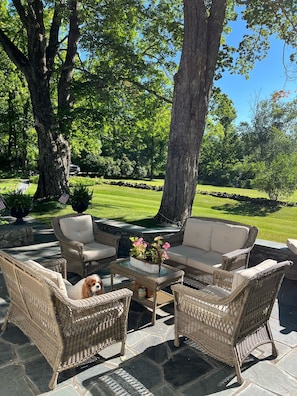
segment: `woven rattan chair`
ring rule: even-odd
[[[79,274],[82,278],[109,264],[117,258],[117,253],[120,237],[100,230],[90,214],[77,214],[75,213],[58,217],[52,219],[52,224],[54,232],[60,244],[61,252],[62,257],[67,260],[67,271]]]
[[[235,368],[238,382],[242,384],[243,380],[240,369],[243,361],[255,348],[266,343],[272,343],[272,355],[276,357],[277,353],[268,321],[285,271],[292,263],[288,261],[278,263],[272,260],[267,260],[255,267],[241,271],[236,275],[223,270],[214,270],[213,285],[208,286],[201,290],[197,290],[183,285],[175,285],[171,286],[174,293],[175,303],[175,346],[179,346],[179,336],[183,335],[194,341],[203,352]]]
[[[59,270],[64,276],[66,272],[66,260],[61,259],[44,262],[41,269],[29,262],[23,263],[0,251],[0,265],[8,292],[10,300],[8,311],[1,330],[5,331],[9,322],[14,324],[18,327],[33,341],[54,371],[49,384],[50,390],[56,386],[58,374],[63,371],[80,365],[86,362],[104,348],[115,343],[119,342],[120,353],[124,355],[127,332],[127,323],[128,313],[132,292],[127,288],[80,300],[71,300],[54,281],[54,277],[64,285],[62,276],[53,271],[47,269]]]

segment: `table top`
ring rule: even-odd
[[[183,270],[176,268],[163,264],[161,266],[160,273],[149,273],[141,270],[130,265],[130,258],[125,258],[123,259],[118,259],[110,264],[111,273],[118,273],[118,274],[133,278],[139,282],[146,286],[163,287],[168,284],[179,281],[183,281],[184,272]]]

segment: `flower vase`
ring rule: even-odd
[[[151,273],[159,273],[160,269],[160,268],[159,264],[150,263],[145,261],[143,261],[134,257],[130,256],[130,264],[131,266],[146,272]]]

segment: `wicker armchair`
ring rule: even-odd
[[[61,252],[62,257],[67,260],[67,271],[79,274],[82,278],[109,264],[117,258],[117,253],[120,236],[107,233],[100,230],[94,221],[91,215],[87,214],[77,214],[73,214],[57,217],[52,219],[52,224],[54,232],[60,244]]]
[[[278,263],[273,260],[267,260],[255,267],[240,271],[236,275],[223,270],[215,270],[213,276],[213,283],[200,291],[183,285],[175,285],[171,286],[174,293],[175,305],[175,346],[179,346],[179,336],[183,335],[194,341],[203,352],[235,368],[238,382],[242,385],[241,366],[243,361],[255,348],[266,343],[272,343],[272,356],[277,357],[277,352],[268,321],[270,317],[272,308],[285,272],[292,262],[288,261]]]
[[[1,330],[5,331],[9,322],[13,323],[18,327],[33,341],[54,371],[48,387],[52,390],[56,385],[59,373],[70,368],[76,367],[86,362],[104,348],[115,343],[120,342],[120,353],[124,355],[127,332],[127,323],[128,313],[132,292],[126,288],[85,299],[79,300],[71,300],[61,288],[57,286],[56,282],[64,283],[61,275],[49,269],[60,270],[64,276],[66,272],[66,260],[61,259],[44,262],[42,266],[33,262],[20,262],[0,250],[0,264],[10,299],[10,304]]]

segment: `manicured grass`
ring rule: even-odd
[[[215,217],[230,219],[254,225],[259,228],[258,238],[268,240],[285,243],[288,238],[297,238],[297,207],[283,207],[279,208],[269,207],[263,204],[257,204],[246,202],[241,202],[226,198],[221,198],[197,193],[193,206],[192,215]],[[151,227],[155,225],[153,219],[159,208],[163,192],[111,185],[103,183],[99,180],[83,178],[84,184],[88,184],[93,192],[92,203],[87,212],[96,217],[105,218]],[[51,202],[33,210],[32,216],[50,225],[51,218],[59,215],[73,212],[71,205],[63,205],[56,202]],[[255,190],[248,190],[198,185],[197,191],[216,191],[232,193],[253,197],[266,197]],[[139,181],[139,183],[162,185],[163,180]],[[37,185],[31,184],[27,192],[33,195]],[[10,185],[15,186],[19,183],[15,180]],[[74,182],[82,178],[70,178]],[[5,184],[2,179],[0,186]],[[136,183],[135,179],[130,181],[132,183]]]

